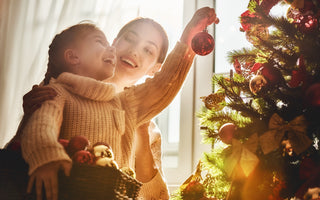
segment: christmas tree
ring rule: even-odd
[[[214,92],[203,98],[204,106],[198,113],[203,133],[204,142],[212,145],[212,151],[204,153],[204,158],[200,160],[196,170],[180,187],[172,199],[208,199],[249,200],[312,199],[318,199],[320,183],[320,157],[318,144],[320,133],[320,31],[319,25],[320,15],[320,0],[250,0],[247,10],[240,16],[241,30],[252,46],[229,52],[228,57],[234,68],[227,76],[215,75],[212,79]],[[270,15],[270,9],[277,4],[289,5],[286,16],[280,17]],[[312,196],[311,191],[317,191]]]

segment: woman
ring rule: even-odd
[[[160,25],[149,19],[140,18],[130,22],[122,28],[113,43],[117,50],[117,64],[114,77],[106,81],[115,84],[118,92],[123,91],[125,87],[130,87],[145,75],[152,75],[159,70],[166,54],[168,43],[166,35]],[[135,153],[135,169],[138,180],[144,183],[140,193],[141,199],[169,199],[168,191],[161,172],[161,152],[160,148],[161,144],[160,134],[155,128],[154,124],[145,123],[137,129],[135,141],[136,146]],[[181,42],[185,43],[190,47],[191,40],[196,33],[200,31],[213,22],[218,22],[213,9],[207,8],[202,8],[197,11],[192,19],[185,29],[184,33],[181,37]],[[50,91],[46,91],[45,87],[38,87],[24,96],[24,106],[26,115],[28,115],[41,105],[42,101],[54,97],[54,92]],[[38,97],[33,100],[34,96]],[[45,96],[45,93],[50,94]],[[27,108],[31,108],[29,111]]]

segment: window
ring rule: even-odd
[[[228,63],[227,58],[227,52],[252,45],[246,40],[245,33],[240,32],[240,15],[247,10],[248,0],[243,1],[235,0],[216,0],[212,2],[208,0],[198,1],[191,1],[184,0],[184,23],[188,22],[196,9],[205,6],[213,7],[213,2],[215,2],[216,13],[220,20],[219,24],[215,26],[212,25],[208,27],[208,32],[215,36],[215,48],[214,52],[206,56],[196,56],[193,67],[180,93],[167,109],[162,112],[156,119],[156,121],[162,133],[163,167],[168,184],[171,191],[175,190],[194,170],[198,161],[204,151],[210,151],[210,146],[201,143],[202,138],[198,120],[195,116],[195,114],[203,104],[199,97],[208,95],[212,92],[211,79],[214,73],[225,73],[229,74],[229,70],[233,69],[233,65]],[[278,5],[271,10],[271,14],[286,14],[284,13],[279,13]]]

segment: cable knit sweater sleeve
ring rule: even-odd
[[[141,188],[139,197],[146,199],[167,200],[169,199],[169,194],[162,169],[162,164],[161,159],[162,155],[161,146],[161,134],[159,128],[154,123],[150,123],[149,131],[150,139],[150,145],[154,161],[156,166],[158,170],[157,174],[148,182],[143,184]]]
[[[124,98],[122,98],[124,107],[128,115],[132,117],[131,119],[133,123],[136,127],[150,120],[168,106],[174,98],[179,91],[189,71],[195,55],[194,53],[186,44],[178,42],[175,47],[172,51],[168,56],[165,62],[162,67],[161,71],[157,73],[153,78],[147,79],[145,83],[135,86],[125,90],[122,95],[127,96]]]
[[[22,154],[24,158],[29,165],[29,174],[33,174],[34,170],[43,165],[53,161],[63,160],[72,161],[69,157],[65,152],[61,144],[59,144],[58,139],[59,134],[63,116],[64,100],[63,95],[61,95],[61,88],[55,87],[53,88],[58,92],[58,96],[54,100],[50,100],[43,103],[41,107],[35,111],[24,128],[21,140],[22,150]]]

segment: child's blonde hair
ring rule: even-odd
[[[49,56],[47,67],[47,71],[45,75],[44,81],[44,85],[48,84],[51,78],[51,77],[56,78],[63,72],[67,71],[66,67],[65,66],[66,64],[64,58],[64,51],[73,44],[80,39],[85,35],[93,31],[100,31],[100,30],[95,24],[87,22],[83,22],[72,26],[64,30],[60,33],[56,35],[49,46],[48,56]]]

